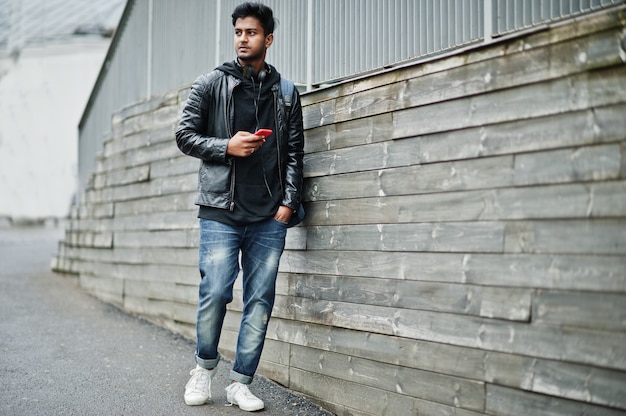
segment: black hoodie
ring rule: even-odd
[[[234,209],[230,211],[216,208],[201,206],[199,212],[199,218],[209,219],[232,225],[245,225],[273,217],[278,208],[282,199],[281,188],[278,178],[278,162],[275,135],[271,134],[258,150],[248,157],[234,157],[235,181]],[[235,111],[233,132],[246,131],[253,133],[261,127],[275,131],[276,125],[273,101],[272,85],[280,81],[280,76],[274,68],[268,65],[266,78],[261,82],[255,77],[246,78],[243,74],[243,68],[234,61],[230,61],[216,68],[237,78],[242,81],[233,91],[233,103]]]

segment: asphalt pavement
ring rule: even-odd
[[[213,401],[203,406],[186,406],[183,401],[184,386],[194,365],[193,358],[194,343],[169,331],[126,313],[89,295],[79,287],[74,279],[50,272],[50,262],[63,235],[62,227],[0,228],[0,416],[27,415],[246,415],[237,406],[226,406],[225,388],[232,364],[224,359],[213,382]],[[311,402],[285,388],[258,375],[250,387],[266,404],[266,409],[252,414],[274,415],[327,416],[332,415]]]

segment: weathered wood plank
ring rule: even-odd
[[[622,141],[621,146],[622,161],[621,164],[621,172],[620,177],[622,178],[626,178],[626,141]]]
[[[385,279],[342,276],[312,275],[292,276],[289,295],[308,299],[345,302],[400,308],[446,312],[512,320],[526,321],[530,320],[531,302],[531,290],[521,289],[475,286],[464,284],[451,284]]]
[[[72,232],[77,235],[83,232],[95,232],[104,234],[110,232],[115,222],[115,218],[81,218],[74,221]]]
[[[103,203],[139,199],[146,197],[171,193],[192,192],[196,191],[197,187],[197,166],[194,172],[181,175],[156,177],[146,182],[126,184],[110,188],[88,189],[85,194],[84,201],[86,204],[95,203]]]
[[[618,219],[593,219],[595,220],[565,221],[556,221],[533,222],[528,221],[507,224],[505,234],[505,252],[559,253],[575,254],[598,254],[621,255],[626,254],[626,223]]]
[[[257,369],[257,373],[266,377],[283,386],[287,386],[289,383],[289,367],[281,364],[270,361],[265,360],[262,358]]]
[[[164,98],[170,102],[163,101],[162,107],[156,108],[151,108],[150,111],[142,112],[121,119],[119,123],[113,122],[115,129],[114,131],[116,136],[127,136],[139,133],[151,129],[170,126],[174,128],[179,120],[180,114],[177,103],[177,97],[168,96]]]
[[[498,123],[471,128],[422,136],[419,145],[421,150],[420,159],[422,163],[453,159],[462,159],[505,154],[538,151],[557,148],[583,146],[598,143],[610,143],[620,140],[623,136],[626,120],[621,116],[626,110],[626,104],[616,104],[604,107],[567,112],[546,117],[520,119],[509,122]]]
[[[392,130],[392,118],[391,113],[387,113],[365,119],[352,120],[341,123],[319,127],[305,131],[305,154],[307,154],[347,147],[379,142],[389,140]]]
[[[80,271],[99,276],[104,276],[116,278],[141,281],[170,282],[193,286],[198,284],[198,271],[196,265],[184,266],[179,266],[152,264],[143,264],[139,265],[135,264],[103,263],[96,263],[84,262],[85,270]]]
[[[467,254],[463,260],[462,281],[469,283],[488,285],[531,287],[551,289],[569,289],[573,290],[626,292],[626,259],[622,256],[608,256],[546,255],[481,255]]]
[[[517,356],[451,345],[373,333],[368,333],[349,329],[289,320],[277,317],[271,321],[268,337],[304,347],[325,351],[329,351],[375,361],[461,377],[476,380],[489,380],[488,363],[491,357],[498,357],[502,355],[508,358],[510,374],[523,374],[523,364]],[[518,382],[517,377],[512,383]]]
[[[132,103],[116,111],[112,115],[112,125],[117,128],[123,126],[124,120],[136,117],[137,116],[154,111],[154,110],[164,106],[176,105],[179,95],[175,90],[162,95],[158,95],[146,98],[147,99],[141,101]],[[115,131],[116,135],[122,135],[122,132],[118,130],[119,131]]]
[[[464,160],[470,164],[474,158],[524,151],[535,151],[546,150],[556,147],[575,147],[619,139],[626,124],[622,115],[626,108],[622,103],[605,108],[579,111],[556,116],[524,119],[449,132],[437,133],[424,136],[413,136],[402,140],[386,141],[341,149],[308,154],[305,157],[305,174],[307,178],[330,174],[337,174],[376,169],[390,168],[453,160]],[[574,159],[577,164],[570,169],[589,171],[597,166],[584,164],[585,159]],[[555,153],[552,157],[560,157],[566,167],[573,163],[569,154],[562,155]],[[575,154],[576,158],[584,157],[597,159],[599,155],[589,152]],[[536,155],[530,154],[522,157],[532,160]],[[603,164],[598,164],[597,169],[604,169]],[[607,153],[609,160],[615,156]]]
[[[105,159],[112,159],[121,154],[128,152],[138,151],[143,148],[152,144],[158,144],[164,142],[172,143],[175,129],[173,126],[165,126],[158,128],[152,128],[146,131],[140,132],[127,136],[122,141],[117,137],[112,137],[104,141],[102,154]],[[113,116],[115,119],[116,115]]]
[[[485,391],[483,383],[404,367],[400,367],[344,355],[305,348],[293,345],[293,354],[299,358],[293,361],[292,366],[310,373],[316,373],[336,379],[416,398],[425,398],[429,400],[469,410],[484,411]]]
[[[165,264],[175,266],[195,266],[198,262],[198,247],[175,249],[170,247],[162,248],[141,247],[139,250],[141,255],[141,263],[156,264]],[[124,253],[126,253],[128,249],[124,249]]]
[[[398,251],[414,252],[418,251],[437,252],[501,252],[503,248],[505,224],[494,222],[469,222],[467,223],[405,224],[389,224],[342,226],[321,226],[309,227],[307,231],[307,250],[357,250]]]
[[[116,235],[122,234],[127,231],[145,230],[152,231],[163,231],[170,230],[174,231],[183,230],[197,231],[199,227],[198,222],[198,213],[197,209],[191,210],[168,211],[158,207],[159,212],[153,212],[136,215],[122,216],[117,217],[111,227]]]
[[[522,389],[544,394],[626,410],[626,373],[622,371],[614,371],[588,366],[584,366],[554,361],[526,359],[527,365],[524,372],[525,376],[518,387]]]
[[[284,319],[277,317],[272,319],[268,334],[269,338],[317,350],[330,351],[375,361],[477,380],[488,380],[487,365],[490,357],[497,357],[503,354],[456,346],[372,333],[368,333],[341,328]],[[512,359],[506,362],[516,364],[506,367],[515,375],[523,369],[522,363],[509,353],[503,355]]]
[[[218,348],[219,353],[225,358],[229,360],[234,361],[235,357],[236,341],[237,333],[230,330],[224,330],[223,329]]]
[[[175,321],[166,317],[157,317],[146,315],[141,317],[153,324],[164,328],[189,340],[195,340],[195,325],[190,324],[181,322]],[[193,362],[193,348],[194,347],[190,346],[190,362]]]
[[[170,177],[166,177],[156,182],[154,188],[155,192],[152,194],[163,194],[185,192],[195,192],[197,189],[197,169],[194,169],[193,173],[184,175]],[[129,199],[127,195],[125,199]],[[119,197],[119,194],[115,195]]]
[[[113,218],[114,214],[114,204],[110,202],[106,203],[98,204],[92,204],[88,206],[84,206],[84,205],[79,208],[79,217],[106,218]]]
[[[394,127],[393,138],[399,138],[444,131],[528,118],[547,116],[570,111],[583,110],[591,107],[623,103],[626,95],[626,85],[620,82],[626,75],[626,67],[617,67],[599,71],[594,78],[586,74],[555,80],[551,82],[527,85],[523,90],[510,89],[400,111],[394,114]],[[587,90],[589,94],[579,95],[578,90]],[[421,120],[417,125],[414,120]],[[576,88],[571,88],[572,83]]]
[[[77,275],[89,274],[93,275],[94,266],[92,262],[81,260],[83,259],[70,259],[70,264],[71,268],[67,271],[70,273],[79,274]]]
[[[443,193],[340,199],[307,203],[307,211],[306,224],[310,226],[321,225],[406,223],[421,222],[472,221],[514,220],[610,217],[618,217],[626,215],[626,182],[622,181],[587,184],[575,184],[447,192]]]
[[[314,397],[324,397],[328,403],[340,403],[342,408],[346,407],[346,414],[389,416],[406,415],[411,414],[413,407],[413,400],[409,397],[398,394],[356,384],[300,370],[292,367],[290,371],[290,388]]]
[[[618,30],[610,32],[604,32],[588,38],[550,44],[545,47],[537,47],[524,50],[523,53],[509,53],[506,59],[492,59],[458,67],[448,71],[436,73],[427,77],[416,77],[409,80],[407,90],[403,94],[411,106],[428,104],[456,97],[487,93],[496,90],[514,87],[530,88],[529,84],[574,74],[595,66],[601,61],[603,67],[610,65],[608,61],[620,65],[620,52],[614,43],[620,36]],[[584,56],[584,59],[571,59],[571,55]],[[596,53],[599,49],[603,53]]]
[[[326,100],[303,108],[303,121],[304,129],[306,130],[325,125],[331,124],[335,121],[334,117],[335,107],[335,100]]]
[[[288,229],[285,244],[285,250],[306,250],[307,229],[302,222],[300,225],[293,227]]]
[[[400,214],[400,204],[406,201],[407,205],[413,202],[417,198],[413,195],[408,202],[406,198],[402,199],[398,197],[370,198],[364,198],[344,200],[324,201],[316,202],[307,204],[307,209],[306,224],[309,226],[322,225],[328,225],[380,223],[392,223],[397,222]]]
[[[119,231],[115,233],[114,240],[114,244],[116,248],[129,247],[133,248],[144,247],[160,247],[183,248],[191,248],[198,247],[199,237],[197,230],[185,229],[181,229],[181,227],[176,227],[175,229],[166,231],[133,231],[125,232]]]
[[[413,136],[400,140],[395,140],[387,145],[387,155],[386,166],[390,167],[483,157],[523,152],[615,142],[623,138],[623,133],[626,129],[626,121],[622,116],[626,110],[626,104],[620,103],[609,106],[567,112],[546,117],[522,119],[474,127],[467,127],[460,130],[446,131],[425,135]],[[311,176],[310,172],[329,171],[318,164],[317,158],[329,151],[339,156],[359,150],[341,145],[349,139],[341,135],[336,143],[326,143],[328,133],[323,137],[317,135],[307,136],[307,141],[320,141],[322,142],[309,144],[316,147],[317,151],[305,153],[305,172],[307,177]],[[363,142],[359,145],[376,149],[376,145]],[[341,131],[343,125],[339,124],[336,129]],[[358,139],[352,136],[352,141]]]
[[[126,297],[143,298],[150,300],[154,300],[169,301],[194,305],[197,303],[198,295],[198,289],[197,285],[186,285],[169,282],[139,281],[138,280],[124,279],[124,294]]]
[[[113,276],[94,275],[86,273],[80,273],[79,280],[81,287],[82,287],[91,293],[96,294],[99,298],[118,305],[123,305],[124,280]]]
[[[194,324],[196,319],[196,306],[190,304],[161,300],[149,299],[142,297],[124,296],[123,306],[127,311],[138,314],[158,318],[162,318],[178,322],[190,324]]]
[[[527,185],[546,184],[562,182],[597,181],[603,181],[619,179],[620,175],[621,152],[619,144],[600,146],[590,146],[579,148],[529,154],[515,155],[515,184],[520,185]]]
[[[328,172],[323,172],[324,177],[315,177],[319,172],[310,172],[310,163],[307,168],[307,175],[312,177],[307,178],[306,197],[307,201],[325,200],[335,198],[347,198],[441,192],[447,191],[510,186],[514,184],[513,156],[505,156],[444,163],[384,168],[390,162],[388,148],[395,144],[380,144],[376,150],[371,147],[360,147],[361,153],[354,152],[349,159],[343,159],[342,155],[332,154],[333,160]],[[357,172],[351,174],[335,175],[330,170],[342,172]],[[316,157],[316,162],[322,161],[323,157]],[[381,168],[372,172],[371,168]]]
[[[276,324],[268,335],[272,338],[315,350],[330,351],[361,358],[396,365],[508,386],[550,395],[556,395],[580,401],[620,408],[626,408],[626,390],[625,375],[624,371],[615,371],[568,363],[510,354],[395,337],[313,324],[302,325],[298,322],[275,319]]]
[[[622,370],[626,370],[626,333],[587,330],[546,325],[531,325],[509,321],[502,321],[436,312],[411,310],[364,305],[358,305],[341,302],[315,301],[301,298],[292,298],[291,316],[285,318],[364,331],[476,348],[593,365]]]
[[[181,211],[187,213],[194,204],[195,195],[192,193],[183,193],[162,195],[134,200],[115,202],[115,215],[119,217],[130,216],[136,216],[142,214],[161,212],[172,212]]]
[[[361,163],[354,163],[350,158],[343,161],[341,155],[334,154],[330,169],[353,173],[330,175],[331,171],[323,173],[328,176],[316,177],[316,173],[309,171],[305,189],[305,199],[309,201],[402,195],[508,187],[515,185],[534,185],[581,181],[618,179],[620,175],[621,152],[618,144],[555,151],[541,152],[512,156],[504,156],[403,167],[394,167],[384,168],[383,164],[389,164],[389,148],[395,146],[392,143],[379,152],[380,163],[375,161],[377,152],[370,148],[361,147],[362,153],[353,155]],[[362,163],[368,165],[368,170],[358,169]],[[316,157],[315,162],[323,161],[323,157]],[[371,167],[380,167],[380,170],[370,171]]]
[[[196,180],[197,178],[197,174],[200,161],[181,153],[180,157],[175,157],[164,160],[156,160],[150,162],[151,168],[151,179],[192,174],[196,174]]]
[[[121,201],[169,193],[192,192],[197,189],[197,173],[156,179],[147,183],[135,184],[131,184],[120,187],[112,188],[109,196],[104,196],[114,201]]]
[[[167,142],[149,142],[149,135],[145,140],[143,147],[119,154],[114,157],[103,159],[99,171],[103,173],[113,173],[122,170],[140,166],[150,165],[152,163],[172,159],[177,159],[185,156],[179,151],[173,138],[175,133],[172,131],[170,138]]]
[[[598,416],[613,416],[624,415],[623,411],[567,400],[526,392],[494,385],[487,385],[487,391],[486,410],[488,414],[492,414],[504,416],[515,416],[526,414],[553,416],[569,416],[577,414],[581,415]]]
[[[290,366],[291,349],[291,345],[287,343],[282,342],[271,339],[266,339],[264,349],[261,358],[262,360],[282,365],[283,366]]]
[[[95,175],[94,188],[112,187],[134,183],[148,182],[150,175],[150,166],[146,165],[141,166],[136,166],[105,173],[101,172]]]
[[[551,324],[617,331],[626,331],[626,294],[602,293],[597,294],[574,292],[538,291],[533,300],[533,322],[545,324]]]
[[[141,247],[105,250],[95,248],[83,247],[65,246],[64,251],[64,256],[92,262],[135,264],[142,264],[146,263],[188,266],[197,264],[198,260],[198,251],[197,247],[191,248],[176,249],[172,248],[163,248]]]
[[[77,269],[76,262],[72,259],[60,253],[54,256],[53,256],[50,262],[50,269],[54,272],[66,275],[67,277],[71,277],[77,279],[79,273]]]
[[[70,244],[77,246],[90,247],[101,248],[105,249],[113,247],[113,234],[110,232],[95,232],[81,231],[79,232],[74,232],[67,236],[70,237]]]
[[[484,413],[478,413],[471,411],[466,410],[453,406],[448,406],[437,403],[431,401],[415,399],[414,404],[413,411],[415,415],[426,415],[449,416],[473,416],[484,415]]]
[[[289,251],[284,253],[280,263],[280,271],[290,273],[358,276],[440,282],[462,283],[514,287],[583,290],[599,292],[614,291],[622,293],[626,291],[626,260],[625,256],[510,254],[505,255],[475,254],[368,252],[349,251]]]

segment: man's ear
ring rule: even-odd
[[[267,35],[265,39],[265,45],[266,49],[270,47],[273,42],[274,38],[273,33],[268,35]]]

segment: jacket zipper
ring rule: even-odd
[[[281,149],[280,141],[282,136],[280,130],[281,124],[278,116],[279,108],[277,104],[277,97],[278,93],[274,90],[274,107],[275,113],[276,129],[278,133],[276,136],[277,150],[277,161],[279,177],[279,181],[281,189],[282,197],[284,198],[285,193],[283,181],[282,176],[282,161],[280,147]],[[285,125],[285,121],[284,119],[285,115],[283,112],[283,125]],[[278,90],[280,93],[280,88]]]
[[[235,158],[231,158],[231,172],[232,170],[230,189],[230,200],[229,209],[231,212],[234,211],[235,205],[235,190],[236,168],[235,164],[236,162]],[[227,104],[224,116],[227,130],[229,137],[232,137],[231,127],[229,114],[232,101],[233,91],[238,84],[236,83],[234,87],[229,92]]]

